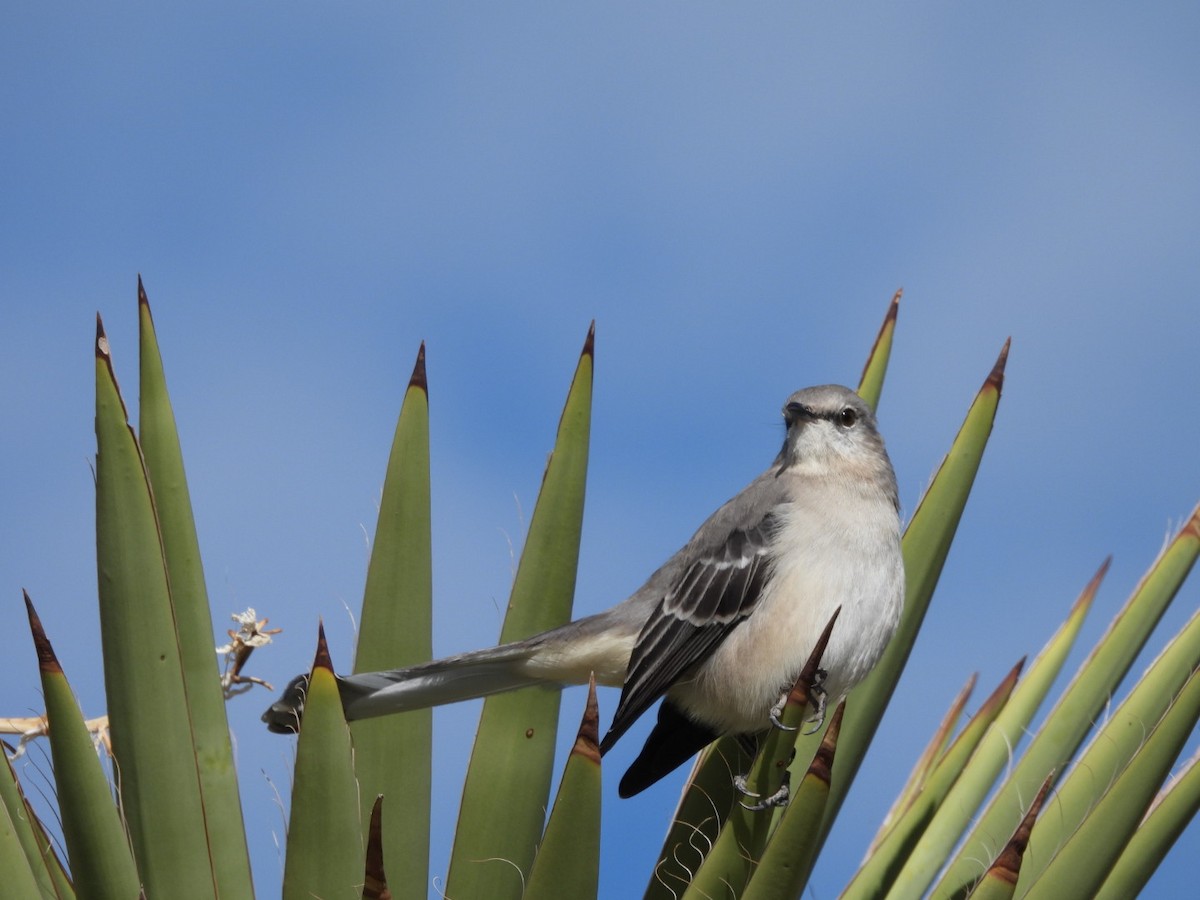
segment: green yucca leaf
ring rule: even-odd
[[[28,842],[22,839],[21,832],[28,831],[28,823],[24,818],[24,803],[20,804],[15,816],[7,801],[10,794],[14,796],[18,793],[17,783],[6,755],[0,776],[0,798],[6,802],[0,802],[0,872],[4,873],[4,888],[14,897],[38,898],[55,896],[48,892],[48,881],[40,884],[34,873],[34,868],[44,868],[37,859],[37,850],[33,849],[34,859],[29,858]]]
[[[939,898],[955,895],[961,886],[977,881],[1003,835],[1011,832],[1024,813],[1023,801],[1053,772],[1061,772],[1072,758],[1190,570],[1200,550],[1200,508],[1196,509],[1186,524],[1155,561],[1068,686],[1025,751],[973,827],[935,887],[932,897]]]
[[[754,871],[742,900],[783,900],[800,896],[817,847],[817,837],[823,820],[835,759],[835,751],[846,704],[842,701],[835,710],[823,735],[820,745],[799,786],[781,817]]]
[[[179,884],[187,885],[191,896],[215,896],[217,888],[211,861],[198,764],[158,524],[140,448],[130,427],[113,372],[107,340],[98,316],[96,346],[96,429],[98,450],[96,462],[97,562],[106,694],[121,807],[131,835],[135,858],[147,896],[178,896]]]
[[[1097,801],[1118,778],[1125,778],[1135,758],[1142,760],[1137,767],[1144,774],[1148,769],[1145,740],[1151,728],[1159,743],[1170,741],[1161,723],[1166,716],[1178,718],[1180,701],[1175,699],[1200,665],[1200,612],[1197,612],[1154,662],[1131,692],[1107,720],[1056,790],[1053,816],[1035,828],[1031,841],[1031,864],[1026,877],[1035,878],[1054,858],[1054,850],[1085,827],[1085,821],[1095,816]],[[1174,757],[1173,753],[1155,784],[1155,789],[1162,782]],[[1139,820],[1153,796],[1152,791],[1136,814]],[[1194,722],[1193,718],[1180,739],[1186,739]]]
[[[389,670],[426,661],[432,657],[431,618],[432,592],[429,409],[424,347],[422,343],[405,395],[390,453],[365,588],[354,668],[355,672]],[[355,769],[360,786],[362,810],[370,812],[373,798],[382,795],[389,799],[388,828],[382,834],[384,859],[388,870],[405,876],[391,888],[393,898],[426,898],[428,884],[432,727],[431,710],[422,709],[351,723],[355,752]],[[364,834],[369,834],[370,820],[363,822]]]
[[[800,751],[797,747],[813,683],[830,636],[840,613],[838,609],[817,641],[787,698],[780,718],[783,728],[770,728],[760,740],[761,745],[745,782],[750,797],[739,797],[731,807],[716,842],[696,873],[683,896],[687,900],[709,897],[727,890],[739,895],[747,883],[771,836],[774,820],[771,809],[752,809],[752,798],[773,798],[783,785],[791,757]],[[804,848],[791,847],[784,850],[794,856]],[[811,760],[814,754],[810,751],[806,755]]]
[[[1096,896],[1096,900],[1130,900],[1137,897],[1180,834],[1184,831],[1200,809],[1200,751],[1196,752],[1184,768],[1157,797],[1150,811],[1134,833]]]
[[[27,593],[25,599],[33,639],[38,656],[47,716],[63,834],[69,856],[76,895],[82,899],[136,898],[141,887],[126,833],[113,800],[111,790],[81,713]]]
[[[957,780],[941,803],[933,811],[932,820],[911,850],[895,880],[895,897],[918,895],[929,886],[961,837],[998,776],[1012,761],[1013,750],[1020,742],[1054,682],[1075,642],[1111,560],[1106,559],[1074,603],[1064,623],[1045,645],[996,721],[987,731],[978,749],[970,759],[963,777]]]
[[[957,738],[933,766],[925,783],[893,825],[875,846],[842,895],[843,900],[885,896],[902,867],[909,853],[970,762],[979,745],[1009,702],[1022,667],[1019,662],[1008,674]]]
[[[354,775],[351,741],[322,625],[319,629],[317,650],[308,684],[302,723],[297,743],[283,887],[283,900],[360,900],[363,891],[365,855],[360,823],[358,787]]]
[[[704,856],[702,863],[682,895],[683,900],[696,900],[716,896],[740,896],[754,871],[756,863],[771,834],[774,819],[771,809],[747,810],[740,803],[750,801],[735,794],[734,805],[726,816],[715,844]],[[747,780],[748,784],[762,781],[762,767],[756,764]],[[776,781],[780,781],[785,769],[776,772]]]
[[[57,847],[62,845],[52,839],[45,826],[37,817],[26,797],[26,814],[34,829],[34,836],[40,850],[41,859],[49,873],[54,890],[56,900],[74,900],[76,893],[67,870],[58,854]]]
[[[711,744],[698,756],[684,785],[678,807],[671,817],[667,836],[659,855],[659,861],[645,891],[645,900],[678,900],[709,853],[737,795],[733,783],[734,777],[747,771],[753,761],[735,738],[725,737]]]
[[[973,673],[953,701],[913,768],[905,785],[897,796],[868,848],[868,854],[872,854],[903,812],[911,806],[915,798],[924,788],[932,771],[951,743],[958,723],[978,681],[978,673]]]
[[[882,325],[865,363],[857,391],[860,396],[874,411],[878,408],[887,367],[893,343],[899,304],[903,292],[898,289],[892,300]]]
[[[601,758],[599,748],[599,711],[594,678],[590,682],[586,707],[575,743],[568,757],[555,801],[523,895],[523,900],[555,900],[562,898],[585,900],[596,897],[598,888],[601,814]]]
[[[4,755],[4,764],[0,774],[0,865],[10,865],[17,874],[17,883],[25,885],[27,876],[30,886],[28,897],[55,897],[54,884],[48,864],[50,860],[43,859],[43,853],[36,831],[36,823],[28,811],[28,805],[7,756],[0,746],[0,755]],[[0,880],[0,894],[9,887]],[[0,873],[7,875],[7,868],[0,867]]]
[[[1038,793],[1014,834],[970,896],[974,900],[1010,900],[1014,895],[1028,843],[1029,835],[1040,812],[1051,783],[1048,778]]]
[[[206,830],[217,891],[222,897],[250,896],[252,892],[249,860],[217,657],[214,651],[212,621],[178,435],[147,296],[139,276],[138,284],[140,340],[139,441],[149,479],[167,568],[178,643],[206,820],[214,825]]]
[[[560,698],[559,691],[524,690],[486,699],[465,784],[445,893],[451,897],[487,897],[496,900],[519,897],[543,828],[551,778]],[[593,372],[594,325],[588,333],[560,421],[554,450],[546,468],[516,576],[501,636],[500,643],[527,637],[569,621],[574,591],[585,494]]]
[[[995,862],[969,896],[973,900],[1010,900],[1015,894],[1015,874],[1011,873],[1001,857]]]
[[[1043,865],[1018,882],[1018,896],[1036,900],[1088,900],[1093,897],[1140,822],[1167,772],[1200,719],[1200,670],[1194,669],[1182,689],[1172,695],[1173,703],[1140,745],[1124,770],[1110,783],[1100,784],[1094,804],[1076,828],[1064,833],[1059,826],[1073,821],[1069,809],[1063,823],[1056,813],[1039,821],[1051,823],[1046,829],[1035,826],[1030,838],[1030,857]],[[1091,773],[1080,774],[1087,762],[1086,756],[1072,772],[1073,777],[1091,779]],[[1110,722],[1119,722],[1128,732],[1130,723],[1119,712]],[[1118,729],[1105,728],[1094,744],[1098,744]],[[1059,797],[1069,786],[1065,782]]]

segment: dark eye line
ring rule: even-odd
[[[785,409],[785,417],[790,423],[798,414],[802,414],[813,419],[821,419],[832,422],[846,428],[850,428],[857,424],[861,417],[860,413],[852,407],[848,406],[836,411],[818,411],[798,403],[789,403]]]

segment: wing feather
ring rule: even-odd
[[[756,524],[731,531],[723,542],[693,559],[667,591],[639,634],[631,657],[617,712],[601,746],[606,751],[625,731],[677,681],[707,656],[757,606],[768,567],[767,555],[777,520],[770,512]]]

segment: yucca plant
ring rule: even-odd
[[[96,339],[97,551],[103,650],[115,783],[109,781],[31,600],[26,602],[42,677],[61,829],[47,829],[34,815],[8,765],[0,773],[0,895],[18,897],[250,897],[253,893],[205,587],[181,456],[146,294],[139,283],[141,370],[138,434],[129,427],[102,326]],[[1133,897],[1200,805],[1200,776],[1194,761],[1163,787],[1200,714],[1200,613],[1190,620],[1098,730],[1093,726],[1200,553],[1199,509],[1154,564],[1019,757],[1012,757],[1060,670],[1103,575],[1097,574],[1022,678],[1019,664],[959,730],[972,684],[964,689],[929,744],[843,897]],[[991,431],[1003,383],[1007,344],[967,413],[959,434],[906,530],[903,545],[908,579],[905,618],[883,661],[814,735],[772,731],[753,762],[735,740],[718,741],[699,756],[667,831],[659,864],[647,877],[646,898],[709,897],[798,898],[902,672],[929,604]],[[428,891],[431,730],[428,710],[346,725],[333,675],[333,653],[319,633],[295,764],[283,891],[286,897],[425,897]],[[600,759],[597,740],[600,711],[592,688],[552,806],[550,796],[560,696],[531,689],[486,700],[464,791],[444,895],[454,898],[587,897],[599,894]],[[432,624],[428,402],[422,345],[395,431],[365,590],[354,670],[394,668],[430,658]],[[499,638],[513,641],[570,618],[582,520],[589,437],[594,334],[589,330],[567,398]],[[879,401],[896,323],[897,295],[868,357],[858,392],[874,407]],[[748,811],[736,804],[730,774],[749,771],[752,787],[769,794],[789,769],[794,796],[785,810]],[[786,722],[804,718],[804,678],[784,714]],[[248,618],[240,660],[261,636],[261,624]]]

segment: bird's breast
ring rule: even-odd
[[[827,672],[825,687],[835,703],[874,666],[898,624],[903,599],[903,566],[900,553],[898,520],[893,507],[868,499],[833,506],[791,505],[782,509],[772,548],[772,571],[757,605],[688,681],[677,686],[672,695],[695,717],[725,732],[750,732],[766,726],[769,709],[793,683],[835,610],[842,609],[820,667]]]

